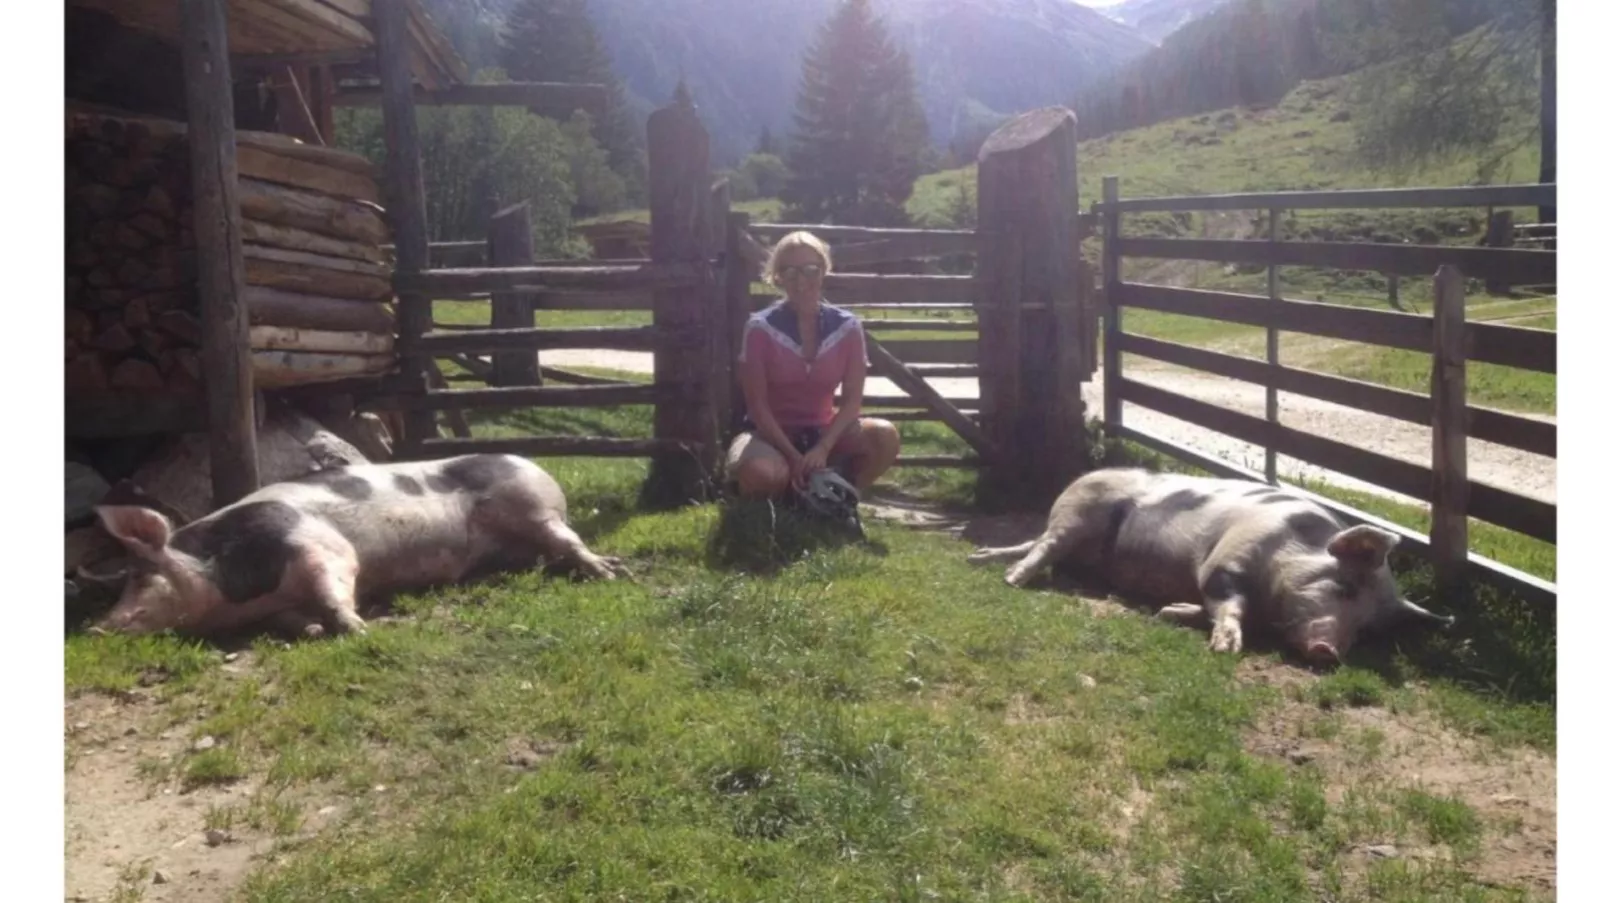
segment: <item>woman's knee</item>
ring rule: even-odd
[[[866,441],[877,457],[889,460],[895,459],[901,449],[901,436],[895,424],[886,420],[875,418],[869,418],[861,421],[861,427]]]
[[[768,497],[779,495],[785,490],[789,482],[790,474],[783,460],[766,456],[747,459],[739,464],[736,470],[736,481],[740,495]]]

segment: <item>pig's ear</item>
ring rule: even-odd
[[[164,555],[172,532],[170,522],[160,513],[147,508],[132,506],[99,506],[95,510],[104,528],[133,554],[147,560],[153,560]]]
[[[1326,549],[1345,566],[1374,571],[1385,563],[1388,555],[1401,539],[1398,535],[1363,523],[1343,531],[1332,538]]]

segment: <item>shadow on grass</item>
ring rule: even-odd
[[[861,539],[843,528],[808,517],[788,505],[748,499],[733,499],[722,503],[718,522],[707,539],[705,565],[715,571],[772,575],[815,553],[854,545],[863,548],[878,556],[887,555],[887,547],[878,541]]]

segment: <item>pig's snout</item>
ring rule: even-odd
[[[1305,657],[1313,663],[1325,665],[1337,665],[1342,663],[1342,657],[1338,648],[1325,640],[1314,640],[1306,643],[1303,650]]]

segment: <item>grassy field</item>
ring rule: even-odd
[[[1453,634],[1413,633],[1363,647],[1346,668],[1309,674],[1262,650],[1239,659],[1208,653],[1203,635],[1053,591],[1010,590],[996,568],[966,565],[967,542],[872,522],[867,545],[845,545],[760,506],[703,506],[662,514],[634,509],[643,468],[637,461],[543,460],[566,489],[577,528],[600,553],[625,556],[637,580],[583,585],[530,573],[404,599],[364,637],[286,646],[261,640],[227,668],[216,652],[180,640],[67,637],[67,692],[123,692],[155,682],[157,729],[215,738],[217,746],[144,761],[140,778],[152,787],[253,786],[206,812],[206,821],[245,837],[281,837],[281,849],[240,890],[243,901],[510,899],[751,900],[1544,900],[1544,891],[1501,876],[1506,848],[1525,837],[1523,824],[1484,805],[1485,786],[1425,786],[1397,758],[1408,755],[1403,725],[1470,738],[1482,763],[1554,754],[1554,625],[1494,600],[1448,603],[1461,620]],[[646,410],[528,414],[505,428],[545,432],[575,428],[644,435]],[[313,834],[303,829],[313,809],[333,800],[341,804],[339,823]],[[1299,739],[1300,757],[1275,753],[1284,734]],[[1363,852],[1385,843],[1408,853],[1391,859]],[[1408,568],[1405,589],[1420,593],[1426,576]]]

